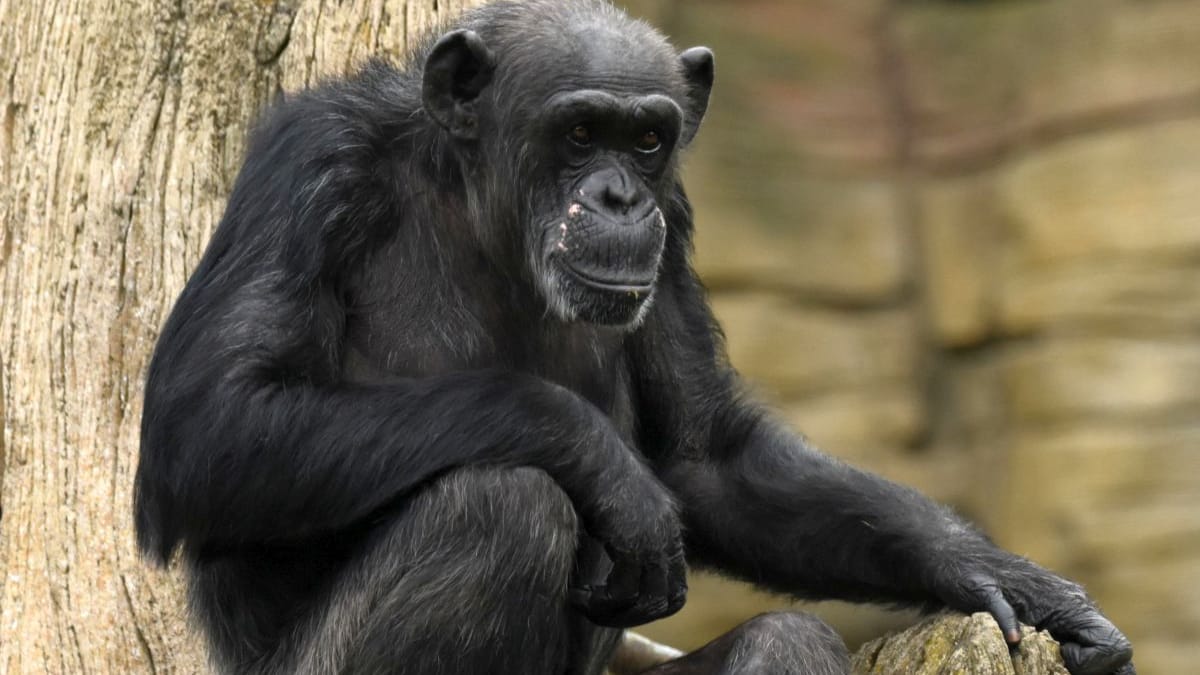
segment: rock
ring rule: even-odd
[[[1200,378],[1200,351],[1194,341],[1173,337],[1140,339],[1117,337],[1047,338],[1016,352],[1004,363],[1002,377],[1006,408],[1027,424],[1115,418],[1131,421],[1149,415],[1195,421],[1200,398],[1196,383]]]
[[[1180,66],[1200,59],[1200,42],[1196,38],[1198,4],[1185,0],[1133,3],[1120,0],[1061,0],[1057,2],[906,2],[897,16],[896,36],[914,112],[915,152],[919,158],[935,161],[984,155],[1007,143],[1028,143],[1038,130],[1072,121],[1078,127],[1097,116],[1194,91],[1200,83],[1200,70]]]
[[[1200,330],[1200,268],[1180,250],[1170,254],[1148,257],[1118,256],[1055,266],[1013,270],[1002,280],[997,305],[997,322],[1002,332],[1009,335],[1028,335],[1065,325],[1078,332],[1151,335]]]
[[[697,168],[688,173],[689,194],[694,195],[697,217],[695,265],[713,291],[746,288],[773,288],[834,302],[858,306],[888,303],[900,297],[909,280],[909,242],[900,218],[902,210],[893,182],[883,179],[847,179],[809,174],[785,158],[761,162],[736,172],[726,171],[727,161],[707,169]]]
[[[826,0],[757,2],[751,12],[729,3],[661,3],[675,6],[660,14],[661,24],[681,45],[702,43],[713,48],[720,57],[720,104],[711,106],[705,119],[703,137],[695,152],[722,166],[754,167],[767,157],[828,168],[891,167],[898,141],[886,91],[878,86],[879,66],[875,41],[880,13],[887,0]]]
[[[852,675],[1070,675],[1062,662],[1057,642],[1045,632],[1022,625],[1022,642],[1019,649],[1010,652],[995,621],[986,612],[967,616],[949,611],[928,618],[917,624],[869,642],[852,656]],[[608,675],[633,675],[680,656],[682,652],[628,631],[609,669]]]
[[[900,382],[910,379],[919,369],[915,317],[902,309],[888,308],[871,311],[840,310],[819,305],[792,302],[784,293],[716,293],[711,298],[714,311],[725,330],[730,361],[738,370],[778,400],[815,393]]]
[[[1023,638],[1020,648],[1011,654],[995,622],[988,614],[978,613],[968,616],[947,613],[934,616],[905,630],[868,642],[852,658],[852,670],[855,675],[1068,675],[1062,663],[1057,643],[1046,633],[1022,626]]]
[[[1200,219],[1195,208],[1195,196],[1200,187],[1200,169],[1193,150],[1200,144],[1200,120],[1167,121],[1131,129],[1121,129],[1065,140],[1021,159],[998,176],[997,193],[1011,228],[1008,234],[1015,253],[1009,274],[1023,276],[1031,271],[1090,260],[1099,263],[1115,258],[1168,260],[1200,251]]]
[[[1003,250],[992,174],[985,173],[953,180],[931,181],[922,187],[919,197],[923,270],[931,323],[937,338],[945,345],[962,346],[979,344],[990,337],[997,300],[997,279]]]
[[[925,433],[928,416],[916,378],[907,377],[866,382],[859,386],[840,388],[833,387],[779,403],[776,407],[783,418],[818,446],[851,461],[865,461],[882,453],[888,458],[895,456],[897,447],[908,447]]]

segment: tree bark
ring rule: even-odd
[[[296,89],[326,75],[340,73],[369,55],[399,56],[410,36],[456,12],[474,0],[0,0],[0,422],[0,673],[205,672],[202,644],[185,624],[178,573],[154,570],[136,554],[131,527],[131,488],[136,461],[143,375],[159,326],[217,223],[239,164],[248,123],[279,91]]]

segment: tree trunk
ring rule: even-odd
[[[211,234],[240,161],[248,120],[278,93],[345,70],[368,55],[397,56],[412,34],[461,9],[473,0],[44,0],[0,0],[0,421],[0,673],[195,672],[206,670],[201,644],[185,625],[178,574],[153,570],[135,551],[131,525],[131,487],[136,462],[143,373],[160,324]]]

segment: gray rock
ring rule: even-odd
[[[1023,639],[1019,650],[1010,652],[995,621],[986,613],[977,613],[970,616],[946,613],[931,617],[907,629],[869,642],[853,656],[852,665],[854,675],[1068,675],[1060,657],[1058,645],[1047,633],[1023,626]]]

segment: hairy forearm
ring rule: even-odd
[[[286,386],[257,383],[221,389],[165,410],[151,399],[146,450],[159,478],[154,501],[167,511],[162,519],[191,543],[227,545],[300,538],[348,526],[443,471],[472,462],[537,466],[555,478],[572,498],[584,505],[598,500],[594,486],[617,484],[641,467],[598,412],[569,392],[531,377],[496,371],[486,371],[368,386]]]
[[[667,484],[680,495],[689,542],[689,559],[734,573],[756,583],[805,597],[921,603],[934,600],[928,580],[939,560],[953,558],[950,546],[989,549],[985,539],[953,514],[910,489],[846,465],[807,446],[801,438],[764,419],[747,436],[743,446],[724,454],[721,460],[679,463],[668,471]]]

